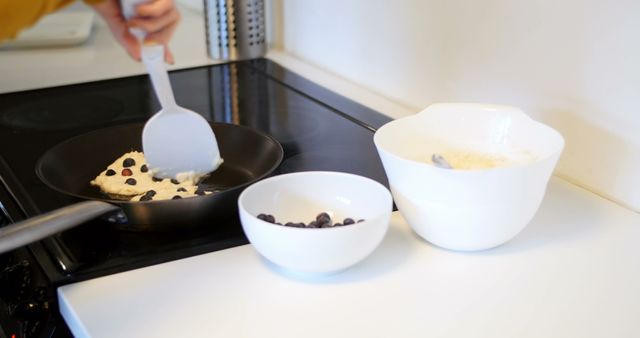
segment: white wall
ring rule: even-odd
[[[272,19],[277,21],[274,44],[304,60],[419,111],[435,101],[469,101],[518,105],[535,118],[553,126],[565,136],[567,143],[557,174],[636,210],[640,207],[640,0],[423,0],[326,0],[322,1],[272,0]]]

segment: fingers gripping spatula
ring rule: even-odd
[[[157,178],[177,178],[181,175],[202,175],[215,171],[222,162],[216,138],[208,122],[201,115],[177,105],[174,97],[169,78],[164,62],[164,46],[160,44],[152,45],[142,44],[141,49],[142,60],[150,76],[157,97],[161,105],[162,109],[148,120],[143,130],[142,140],[143,150],[147,162]],[[121,0],[124,17],[129,18],[135,16],[135,6],[147,0]],[[144,38],[144,32],[132,28],[132,32],[141,42]]]

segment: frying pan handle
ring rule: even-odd
[[[119,210],[117,206],[105,202],[95,201],[85,201],[54,210],[38,216],[4,227],[0,228],[0,254],[45,238],[57,233],[73,227],[111,211]]]

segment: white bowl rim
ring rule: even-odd
[[[297,172],[287,173],[269,177],[254,183],[244,189],[238,198],[238,208],[246,212],[262,224],[279,228],[286,229],[281,231],[353,231],[347,229],[352,229],[363,226],[370,221],[386,216],[387,213],[391,213],[393,205],[393,198],[389,189],[379,182],[367,177],[361,175],[336,171],[301,171]],[[266,181],[271,181],[283,179],[293,176],[301,176],[305,175],[325,175],[346,176],[361,180],[370,183],[372,183],[385,191],[385,196],[390,200],[390,209],[378,211],[374,217],[368,218],[361,222],[357,222],[353,224],[340,226],[334,226],[326,228],[302,228],[286,226],[268,222],[260,219],[250,213],[242,206],[246,195],[249,194],[252,189]]]
[[[426,112],[431,108],[448,107],[454,106],[473,107],[484,110],[513,109],[522,111],[518,108],[513,106],[492,104],[470,103],[448,103],[435,103],[429,106],[423,111],[391,121],[378,128],[374,134],[374,143],[377,149],[383,152],[389,156],[399,160],[417,165],[429,170],[448,172],[458,175],[471,175],[479,173],[485,173],[491,171],[495,172],[520,168],[528,167],[534,164],[542,162],[561,154],[565,146],[565,141],[563,136],[555,129],[545,124],[530,118],[529,116],[523,113],[523,117],[527,118],[527,123],[530,123],[537,128],[544,129],[557,136],[560,142],[558,149],[545,156],[540,156],[528,163],[516,163],[498,167],[457,170],[442,168],[420,161],[406,158],[395,154],[381,145],[379,140],[381,131],[388,129],[403,121],[414,119],[418,119],[420,114]]]

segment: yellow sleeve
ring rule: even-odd
[[[73,2],[75,0],[0,0],[0,42],[15,38],[19,32],[37,23],[40,18],[61,8]],[[92,5],[105,0],[85,0],[86,3]]]

